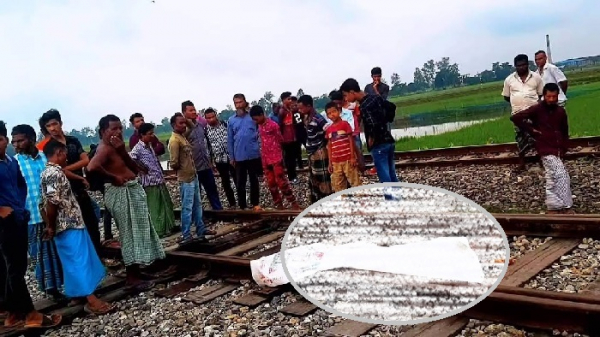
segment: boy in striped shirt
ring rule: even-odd
[[[348,183],[353,187],[362,185],[357,164],[357,159],[352,132],[352,128],[348,122],[341,119],[341,111],[338,105],[334,102],[329,102],[325,108],[328,119],[332,121],[332,125],[329,126],[326,131],[326,137],[329,141],[328,142],[329,171],[331,174],[331,182],[334,192],[346,190]]]

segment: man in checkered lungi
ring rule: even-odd
[[[100,119],[99,130],[102,141],[98,144],[97,152],[88,165],[88,171],[101,173],[109,183],[105,184],[105,205],[114,218],[119,231],[119,239],[127,275],[127,285],[140,290],[146,290],[154,286],[153,282],[142,281],[140,265],[148,266],[166,257],[158,235],[152,225],[145,192],[136,176],[138,172],[144,172],[144,168],[139,167],[126,151],[122,134],[123,127],[119,118],[114,115],[108,115]]]
[[[307,137],[306,150],[309,161],[309,172],[310,202],[311,204],[333,193],[330,174],[328,170],[329,160],[326,147],[327,145],[324,128],[327,123],[324,117],[316,112],[313,106],[313,98],[308,95],[303,95],[298,100],[298,108],[301,114],[306,116],[304,123],[307,131]]]
[[[515,125],[525,130],[535,138],[536,149],[541,158],[546,174],[546,203],[549,214],[566,213],[575,213],[570,209],[573,205],[569,175],[561,159],[568,150],[568,120],[565,109],[558,105],[559,89],[558,85],[554,83],[548,83],[543,88],[544,100],[539,103],[512,116],[511,119]],[[525,122],[530,119],[530,123]]]

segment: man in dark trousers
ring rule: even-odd
[[[364,93],[371,95],[375,95],[379,96],[385,100],[387,100],[390,89],[388,85],[382,82],[382,69],[379,67],[374,67],[371,71],[371,75],[373,82],[366,85],[364,89]],[[374,167],[370,170],[370,174],[376,174],[376,168]],[[388,123],[387,126],[388,131],[391,131],[391,123]]]
[[[294,184],[298,182],[296,168],[297,159],[300,148],[296,132],[295,121],[294,117],[292,96],[291,92],[283,92],[280,96],[283,105],[279,108],[278,115],[283,138],[282,147],[284,154],[284,161],[289,181]]]
[[[395,141],[387,126],[385,102],[383,98],[378,95],[368,94],[361,90],[357,81],[352,78],[348,78],[341,86],[339,90],[343,92],[344,98],[348,103],[358,102],[364,126],[366,140],[368,149],[371,153],[377,171],[380,183],[399,181],[395,169],[394,155],[395,145]]]
[[[292,95],[292,110],[294,121],[295,132],[297,140],[296,145],[297,143],[296,155],[297,153],[297,165],[299,169],[303,169],[302,150],[301,146],[306,147],[307,136],[307,132],[304,124],[302,116],[298,108],[298,98]]]
[[[184,135],[190,143],[192,148],[192,154],[197,172],[199,182],[204,189],[213,210],[223,210],[213,171],[212,161],[211,160],[204,127],[198,120],[198,113],[193,103],[190,100],[182,102],[181,107],[182,113],[186,118],[187,129]]]
[[[249,180],[250,186],[250,200],[254,211],[261,211],[260,200],[260,187],[258,177],[261,173],[262,168],[261,155],[259,147],[259,137],[256,123],[252,119],[249,114],[249,105],[244,95],[240,93],[234,95],[233,100],[236,112],[228,121],[227,143],[231,164],[235,167],[236,173],[238,205],[241,210],[248,208],[246,197],[246,185]]]
[[[28,235],[28,223],[30,215],[26,208],[27,186],[16,159],[7,155],[8,137],[5,123],[0,120],[0,187],[0,239],[0,317],[4,318],[4,327],[8,329],[17,327],[34,328],[49,328],[59,324],[63,318],[59,315],[45,316],[35,310],[25,278],[27,267]]]

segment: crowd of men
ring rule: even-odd
[[[87,312],[104,315],[115,308],[94,296],[94,292],[107,274],[99,256],[102,245],[99,224],[101,220],[100,207],[90,196],[89,191],[102,192],[105,209],[103,216],[105,243],[112,241],[112,219],[119,230],[118,240],[126,270],[127,285],[138,290],[150,289],[154,284],[151,278],[165,272],[160,266],[166,255],[159,239],[174,232],[175,224],[173,205],[159,157],[167,151],[154,133],[154,125],[146,123],[141,113],[130,115],[130,122],[135,129],[127,148],[123,136],[123,126],[118,116],[106,115],[98,122],[100,142],[86,152],[77,138],[64,134],[62,117],[59,111],[52,109],[40,116],[39,125],[44,138],[36,144],[37,135],[32,125],[13,126],[10,140],[17,154],[13,158],[6,154],[9,136],[5,123],[0,122],[0,248],[2,254],[0,287],[0,315],[7,327],[51,327],[60,323],[61,316],[45,316],[35,311],[25,280],[28,254],[34,266],[38,289],[57,300],[84,304]],[[214,172],[218,171],[229,208],[261,210],[259,178],[263,176],[277,210],[287,207],[301,209],[290,185],[298,183],[296,167],[302,165],[301,145],[309,155],[311,203],[350,186],[361,185],[359,175],[365,171],[359,125],[364,125],[368,148],[374,155],[377,172],[381,182],[398,181],[393,164],[394,141],[389,128],[396,106],[387,101],[388,86],[381,82],[381,69],[373,68],[373,82],[362,91],[356,79],[348,79],[341,86],[340,91],[333,92],[324,113],[316,113],[311,96],[293,97],[288,91],[281,94],[281,103],[269,117],[260,106],[250,107],[243,94],[233,95],[236,114],[227,121],[220,121],[214,109],[206,109],[201,117],[191,101],[182,102],[180,111],[169,118],[173,132],[168,142],[169,164],[179,182],[181,203],[181,243],[194,239],[191,228],[195,226],[196,239],[202,240],[215,232],[206,228],[203,221],[200,187],[204,188],[212,210],[223,210]],[[247,201],[245,186],[250,181],[250,206]]]
[[[102,246],[99,227],[100,217],[99,207],[88,194],[89,190],[102,192],[104,202],[104,242],[112,240],[111,225],[113,218],[119,231],[118,239],[126,269],[127,285],[140,290],[150,289],[154,284],[149,276],[161,275],[165,253],[159,239],[174,232],[175,224],[173,205],[159,158],[167,150],[154,133],[154,125],[146,123],[141,113],[131,114],[130,121],[135,129],[127,148],[123,138],[123,126],[118,116],[106,115],[98,122],[100,142],[87,154],[77,138],[64,134],[61,113],[53,109],[43,114],[38,122],[45,139],[37,143],[34,127],[27,125],[14,125],[10,137],[17,154],[14,158],[7,155],[8,133],[4,123],[0,122],[0,268],[0,315],[7,327],[48,327],[60,324],[61,316],[45,316],[35,311],[25,280],[28,254],[34,264],[38,288],[58,301],[67,300],[85,304],[86,311],[97,314],[109,313],[114,307],[94,296],[94,291],[106,275],[99,253]],[[360,175],[367,173],[363,156],[360,126],[364,128],[365,139],[380,182],[398,182],[394,159],[394,140],[390,127],[397,107],[386,99],[390,88],[381,81],[381,68],[374,68],[371,73],[373,81],[362,90],[355,79],[350,78],[343,82],[339,90],[329,93],[330,101],[322,113],[316,112],[312,96],[293,97],[289,91],[280,95],[281,105],[275,105],[270,117],[260,106],[250,106],[242,93],[232,96],[236,112],[228,121],[221,121],[212,108],[199,115],[192,101],[185,101],[169,121],[173,131],[168,143],[170,169],[174,170],[180,188],[181,208],[181,242],[193,240],[191,226],[195,226],[196,240],[216,233],[206,228],[202,218],[201,185],[213,210],[223,210],[214,172],[218,172],[229,208],[261,210],[259,178],[263,176],[276,209],[301,208],[290,185],[298,183],[296,167],[302,165],[302,145],[308,154],[310,202],[315,202],[335,192],[361,185]],[[511,119],[516,126],[519,153],[522,157],[531,146],[535,146],[546,171],[546,195],[549,212],[559,213],[570,212],[572,205],[569,176],[561,160],[567,149],[568,127],[565,109],[567,82],[561,71],[546,61],[545,53],[537,52],[538,72],[529,71],[527,55],[518,55],[515,59],[516,71],[506,79],[502,94],[512,107]],[[246,183],[250,184],[250,206],[246,197]]]

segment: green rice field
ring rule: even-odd
[[[403,151],[460,146],[492,144],[514,142],[514,135],[513,126],[509,119],[510,113],[505,116],[493,120],[466,127],[462,129],[437,135],[403,138],[399,139],[396,144],[396,150]],[[569,118],[570,136],[575,137],[600,135],[600,71],[584,72],[567,74],[570,80],[570,87],[568,92],[569,100],[566,107]],[[421,113],[449,108],[457,108],[491,104],[503,101],[500,95],[502,88],[502,83],[490,83],[477,88],[466,87],[462,88],[435,92],[399,98],[393,101],[399,106],[400,114],[408,114]]]
[[[503,83],[501,81],[479,85],[421,93],[407,96],[395,97],[389,99],[398,105],[397,115],[400,119],[413,115],[439,112],[446,110],[467,110],[490,105],[506,104],[501,96]],[[569,116],[570,130],[571,137],[600,135],[600,68],[584,69],[565,73],[569,80],[567,111]],[[506,115],[490,121],[466,127],[462,129],[437,135],[403,138],[399,139],[396,144],[396,150],[403,151],[460,146],[514,142],[514,133],[512,124],[509,119],[510,113],[508,107]],[[171,134],[158,134],[159,139],[163,142],[167,141]]]

